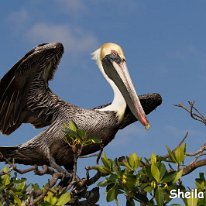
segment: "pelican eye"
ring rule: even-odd
[[[111,55],[118,57],[119,56],[117,51],[115,50],[111,50]]]
[[[117,51],[115,50],[111,50],[111,53],[109,55],[110,59],[114,61],[119,64],[121,61],[121,59]]]

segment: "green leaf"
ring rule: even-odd
[[[199,198],[198,205],[199,206],[203,206],[204,205],[205,206],[206,204],[206,195],[204,195],[204,198]]]
[[[200,174],[199,172],[199,178],[196,178],[195,181],[197,187],[199,191],[204,191],[205,189],[206,183],[204,175],[205,174],[201,172]]]
[[[38,206],[51,206],[51,204],[47,202],[42,202],[44,203],[40,203],[42,204]]]
[[[39,185],[36,183],[34,184],[32,184],[32,188],[35,190],[36,190],[40,189]]]
[[[112,170],[112,161],[109,159],[107,157],[105,153],[104,152],[101,159],[105,167],[110,171]]]
[[[24,188],[25,190],[26,182],[25,180],[21,182],[17,185],[16,189],[19,191],[23,190]]]
[[[73,121],[69,121],[69,129],[75,132],[77,131],[77,126],[75,122]]]
[[[14,203],[19,206],[23,205],[22,204],[22,201],[16,196],[14,196]]]
[[[51,205],[54,206],[55,206],[58,199],[56,198],[58,197],[52,197],[50,201]]]
[[[135,203],[133,199],[127,199],[126,206],[135,206]]]
[[[5,187],[6,186],[10,184],[10,174],[4,174],[6,175],[2,175],[2,183]]]
[[[168,183],[173,181],[176,175],[176,173],[177,172],[173,171],[168,173],[163,177],[162,182],[164,183]]]
[[[177,182],[177,180],[181,178],[183,171],[183,169],[182,169],[177,172],[176,173],[176,174],[172,182],[173,184]]]
[[[154,164],[157,162],[157,158],[155,154],[153,153],[152,152],[151,159],[151,163]]]
[[[74,140],[73,141],[77,138],[79,137],[77,133],[77,132],[74,131],[70,129],[66,129],[65,131],[66,135],[65,134],[66,139],[70,140]]]
[[[185,157],[186,144],[184,143],[183,143],[178,147],[176,148],[174,152],[176,161],[176,163],[180,164],[181,163],[184,161]]]
[[[130,173],[126,173],[126,171],[121,177],[121,182],[125,185],[126,185],[127,188],[131,191],[135,189],[136,185],[136,175]]]
[[[107,192],[107,202],[110,202],[117,199],[118,191],[117,185],[115,183],[114,186],[111,187]]]
[[[171,160],[172,161],[176,163],[176,159],[174,154],[168,146],[166,146],[169,156]]]
[[[163,206],[164,204],[164,196],[163,191],[161,187],[158,187],[155,192],[155,199],[156,201],[158,206]]]
[[[161,180],[164,176],[166,172],[166,166],[162,163],[161,163],[159,168],[160,172],[160,178]]]
[[[106,175],[110,174],[110,170],[104,166],[97,166],[96,169],[101,173],[105,175]]]
[[[201,179],[196,179],[196,181],[195,182],[198,189],[198,190],[203,191],[205,188],[205,181],[199,180]]]
[[[128,171],[132,171],[133,169],[130,165],[128,161],[128,159],[124,160],[122,163],[126,168]]]
[[[186,199],[187,206],[197,206],[198,200],[198,198],[196,198],[192,197],[192,192],[193,192],[195,191],[191,191],[191,197]]]
[[[144,186],[144,191],[149,193],[153,191],[154,188],[150,185],[149,185],[145,187]]]
[[[44,199],[44,201],[46,201],[52,205],[52,206],[56,204],[57,200],[56,196],[55,198],[54,195],[52,192],[48,191],[47,195]]]
[[[4,174],[9,173],[9,168],[8,167],[4,167],[2,171]]]
[[[98,186],[103,187],[107,186],[108,184],[108,182],[106,178],[105,180],[98,183]]]
[[[131,153],[133,154],[129,155],[129,163],[131,167],[133,170],[137,169],[140,165],[140,159],[137,154],[138,153]]]
[[[86,138],[87,135],[85,130],[79,130],[78,128],[77,132],[78,136],[82,138],[82,139]]]
[[[107,178],[108,183],[112,183],[112,185],[118,181],[119,177],[117,174],[113,174],[113,173],[108,177]]]
[[[2,184],[5,186],[9,185],[10,183],[10,173],[9,168],[5,166],[2,170],[3,175],[1,176],[0,176],[2,180]]]
[[[156,164],[154,162],[151,166],[151,171],[152,175],[159,184],[160,181],[160,172]]]
[[[58,200],[56,204],[56,205],[61,206],[63,206],[71,200],[71,196],[69,192],[62,194]]]
[[[90,140],[91,144],[95,144],[93,143],[100,144],[101,143],[101,139],[97,137],[89,137],[88,139]]]
[[[123,165],[121,161],[121,164],[117,158],[115,158],[114,162],[113,160],[112,171],[116,173],[116,174],[119,173],[120,173],[121,169],[121,165]]]
[[[202,172],[199,173],[199,178],[203,181],[205,181],[204,173]]]

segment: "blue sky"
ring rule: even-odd
[[[205,142],[205,126],[191,120],[185,112],[173,106],[180,102],[186,104],[188,100],[195,100],[198,108],[206,115],[206,97],[204,91],[206,76],[206,28],[205,24],[206,18],[206,0],[195,1],[187,0],[178,1],[160,0],[153,1],[145,0],[110,0],[90,0],[86,1],[80,0],[24,0],[20,2],[8,0],[0,2],[0,46],[0,76],[2,77],[11,66],[28,51],[37,44],[45,42],[62,42],[65,47],[65,52],[54,79],[50,84],[51,89],[64,99],[76,105],[89,108],[112,101],[113,95],[112,90],[100,73],[91,57],[90,53],[97,49],[104,42],[115,42],[121,45],[124,51],[131,76],[139,94],[151,93],[155,92],[161,94],[163,99],[162,105],[148,117],[152,128],[147,132],[139,123],[134,123],[118,133],[112,143],[106,147],[106,153],[111,157],[126,155],[136,151],[141,156],[149,157],[152,152],[162,155],[166,153],[165,145],[176,146],[188,130],[189,136],[187,143],[188,151],[195,151]],[[8,137],[0,135],[0,145],[14,145],[24,142],[40,132],[29,125],[24,125]],[[28,177],[32,182],[36,180],[31,173]],[[189,185],[193,175],[186,179]],[[87,160],[85,164],[94,164]],[[39,181],[46,181],[41,177]]]

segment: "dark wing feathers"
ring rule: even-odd
[[[38,110],[38,115],[34,114],[27,106],[27,100],[32,98],[35,102],[35,96],[31,97],[28,97],[29,93],[28,90],[34,86],[32,84],[38,85],[38,81],[44,82],[44,86],[42,88],[48,88],[48,81],[52,78],[61,57],[63,53],[63,45],[59,43],[43,44],[34,48],[29,52],[12,67],[5,75],[0,81],[0,131],[4,134],[10,134],[15,130],[24,122],[29,122],[28,117],[30,115],[29,119],[31,119],[40,127],[45,125],[44,121],[45,115],[43,116],[44,111],[41,110],[41,106]],[[34,87],[36,90],[40,89],[39,87],[35,86]],[[35,118],[30,116],[35,115]],[[48,90],[47,93],[52,91]],[[46,108],[42,107],[42,110]],[[38,91],[35,92],[37,95]]]
[[[23,89],[19,87],[18,83],[18,79],[15,77],[15,73],[19,66],[21,62],[19,61],[18,63],[13,66],[11,70],[1,79],[0,84],[0,117],[1,115],[0,124],[0,129],[3,133],[7,134],[7,129],[14,126],[17,122],[18,117],[19,113],[21,110],[23,105],[21,103],[23,99],[18,97],[20,92],[23,94],[24,93]]]

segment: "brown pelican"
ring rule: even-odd
[[[64,50],[62,43],[48,43],[44,44],[40,44],[29,52],[10,69],[0,81],[0,131],[4,134],[9,134],[16,130],[22,123],[31,123],[37,128],[48,126],[44,131],[25,143],[11,147],[0,147],[0,153],[7,159],[14,159],[14,162],[29,165],[48,165],[62,172],[61,165],[67,169],[71,169],[73,165],[73,154],[71,149],[64,140],[63,124],[67,123],[71,120],[75,122],[80,129],[86,130],[88,136],[92,136],[100,138],[105,146],[113,139],[118,130],[137,120],[138,120],[147,128],[149,128],[149,124],[134,87],[128,72],[124,53],[119,45],[112,43],[108,43],[104,44],[93,53],[93,57],[103,75],[111,86],[114,92],[114,98],[111,104],[93,109],[84,109],[66,102],[53,93],[48,86],[48,81],[52,79]],[[140,97],[147,114],[161,104],[161,96],[157,94],[146,95]],[[100,150],[100,145],[96,144],[83,147],[82,156]]]

